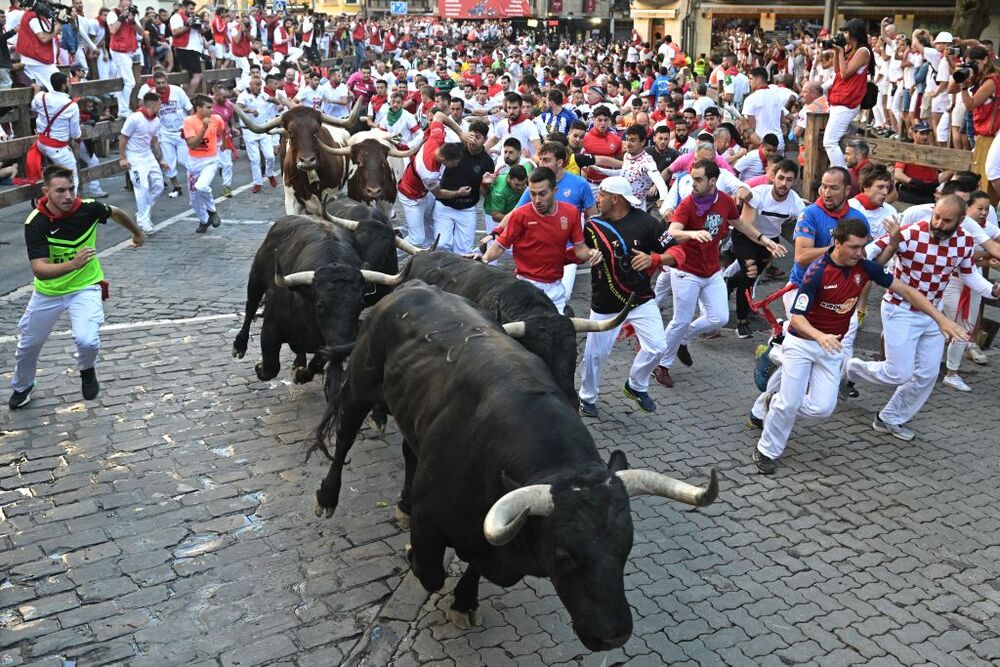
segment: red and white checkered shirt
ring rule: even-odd
[[[902,237],[895,258],[894,277],[917,290],[937,307],[951,275],[960,276],[973,273],[973,257],[976,241],[959,227],[952,236],[943,241],[936,240],[930,229],[930,222],[925,220],[905,227],[900,232]],[[893,305],[910,304],[893,292],[888,290],[883,300]],[[889,237],[884,235],[874,242],[880,251],[886,247]]]

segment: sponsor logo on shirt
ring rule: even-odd
[[[705,224],[705,228],[713,237],[717,235],[718,231],[722,224],[722,216],[714,213],[708,216]]]
[[[847,301],[841,303],[821,302],[820,307],[834,312],[838,314],[843,315],[850,313],[853,309],[858,300],[857,297],[848,299]]]
[[[561,229],[565,231],[566,230],[568,229],[568,221],[567,217],[563,216],[561,217],[560,218],[560,223]]]
[[[804,310],[808,307],[809,301],[809,297],[805,294],[800,294],[796,299],[794,305],[794,309],[800,310]]]

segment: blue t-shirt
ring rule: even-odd
[[[793,243],[798,237],[812,238],[816,249],[833,245],[832,233],[840,219],[830,216],[824,210],[814,203],[807,206],[797,221],[793,236]],[[788,281],[796,286],[801,285],[807,267],[795,262]],[[868,221],[862,213],[852,208],[848,208],[848,212],[841,219],[856,219],[863,222],[870,236],[870,227]]]
[[[563,134],[567,134],[570,126],[578,117],[574,112],[564,107],[557,115],[548,110],[542,113],[540,118],[546,129],[546,133],[559,132]]]
[[[652,100],[655,104],[656,97],[665,96],[669,94],[669,86],[671,79],[667,76],[657,76],[652,84],[651,89],[654,94],[654,99]]]
[[[587,210],[594,206],[596,202],[595,198],[587,181],[581,177],[574,174],[565,173],[557,184],[556,193],[556,200],[568,203],[579,209],[581,213],[585,214]],[[530,190],[526,188],[517,205],[520,206],[530,202]]]

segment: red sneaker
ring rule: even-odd
[[[268,181],[271,187],[276,187],[277,185],[277,180],[275,176],[268,176]]]
[[[262,187],[260,184],[254,184],[251,188],[251,193],[257,193],[261,191]]]

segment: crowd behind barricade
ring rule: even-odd
[[[756,288],[762,281],[787,279],[771,260],[791,252],[794,262],[782,294],[788,320],[759,352],[758,384],[762,392],[748,421],[764,432],[753,456],[759,471],[772,473],[797,416],[822,417],[833,411],[839,393],[856,397],[855,379],[898,386],[897,395],[874,419],[875,430],[908,440],[914,435],[905,425],[929,397],[948,335],[946,386],[969,391],[957,371],[964,354],[983,364],[983,352],[966,341],[975,324],[978,298],[995,293],[978,268],[1000,261],[1000,231],[990,199],[1000,185],[996,56],[990,43],[919,31],[905,37],[886,19],[870,34],[866,22],[853,18],[834,34],[799,31],[780,43],[736,28],[723,31],[712,53],[692,58],[669,35],[655,42],[542,39],[500,23],[415,19],[268,15],[256,9],[233,16],[220,7],[210,17],[187,0],[169,18],[149,11],[145,25],[127,0],[103,16],[110,52],[97,60],[122,75],[144,56],[153,75],[140,84],[136,112],[122,91],[117,114],[126,118],[119,141],[120,159],[136,196],[138,230],[153,232],[152,208],[170,178],[169,197],[182,195],[182,169],[200,234],[222,224],[212,196],[212,182],[221,175],[224,195],[232,196],[233,162],[245,150],[251,166],[251,196],[277,184],[279,136],[241,127],[236,108],[260,129],[287,110],[306,105],[336,120],[363,110],[363,125],[412,155],[395,178],[406,242],[495,261],[512,252],[516,276],[537,286],[566,314],[579,263],[591,264],[591,319],[608,319],[630,305],[624,328],[588,334],[579,393],[581,414],[596,418],[601,369],[619,333],[638,338],[638,354],[622,390],[641,410],[656,410],[648,385],[674,386],[673,364],[694,365],[689,345],[703,336],[716,336],[729,317],[730,294],[735,293],[737,337],[751,338]],[[19,34],[22,73],[48,89],[35,97],[41,153],[75,174],[71,143],[79,137],[79,111],[66,94],[67,76],[25,62],[24,33]],[[876,165],[858,128],[863,112],[881,133],[918,144],[975,145],[974,172],[947,172],[916,164]],[[819,199],[807,203],[791,188],[799,176],[803,136],[810,111],[830,114],[823,145],[832,166],[822,176]],[[853,340],[866,311],[869,280],[889,289],[882,308],[884,330],[906,344],[886,345],[886,361],[863,364],[851,356]],[[209,95],[194,92],[198,75],[207,64],[240,68],[235,85],[215,84]],[[33,371],[16,374],[12,407],[30,393]],[[165,73],[171,65],[191,73],[190,89],[170,84]],[[322,63],[334,51],[357,56],[342,67]],[[658,306],[673,300],[672,319],[664,326]],[[795,225],[790,252],[781,239],[785,225]],[[477,238],[480,208],[485,215],[487,235]],[[18,363],[38,357],[27,343]]]

